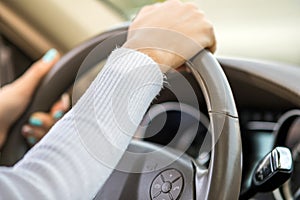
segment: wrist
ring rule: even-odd
[[[138,49],[136,50],[148,56],[149,57],[159,65],[160,70],[164,73],[165,73],[170,69],[170,65],[169,67],[166,55],[164,57],[163,54],[166,54],[158,50],[148,48],[144,48],[142,49]]]
[[[172,52],[169,52],[166,50],[161,49],[157,48],[157,49],[150,47],[144,47],[138,46],[138,44],[139,42],[135,40],[129,40],[122,46],[125,48],[132,49],[142,53],[148,56],[149,57],[159,65],[161,71],[164,73],[168,71],[172,68],[175,68],[179,66],[184,63],[185,60],[178,55]]]

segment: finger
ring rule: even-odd
[[[165,1],[163,4],[162,2],[162,6],[170,7],[175,6],[175,7],[182,6],[184,3],[178,0],[169,0]]]
[[[31,137],[35,138],[35,140],[36,142],[43,138],[43,136],[45,136],[46,135],[48,131],[45,129],[41,127],[36,127],[27,124],[22,127],[22,135],[26,138]],[[29,142],[32,143],[34,142]]]
[[[26,139],[29,145],[32,146],[42,139],[47,133],[48,132],[45,128],[32,126],[28,125],[24,125],[22,128],[22,134]]]
[[[211,53],[215,53],[215,52],[217,48],[217,42],[214,32],[214,30],[212,30],[213,34],[212,35],[212,40],[210,41],[212,41],[208,49],[209,49],[209,51],[213,52]]]
[[[7,125],[9,126],[23,113],[31,99],[33,93],[35,89],[38,85],[40,81],[49,70],[53,67],[55,62],[59,59],[59,55],[56,50],[50,50],[42,59],[38,61],[31,67],[26,71],[24,75],[23,75],[11,84],[5,86],[1,91],[6,97],[4,101],[5,109],[8,111],[9,115],[7,118]],[[1,126],[4,128],[5,124]]]
[[[183,4],[186,6],[184,7],[187,7],[189,9],[197,9],[198,11],[198,7],[197,4],[196,4],[193,2],[187,2]]]
[[[60,119],[66,112],[70,109],[71,105],[70,95],[68,93],[64,93],[59,101],[56,102],[52,107],[50,113],[52,117],[56,120]]]
[[[39,60],[33,64],[29,71],[31,71],[35,72],[35,76],[39,76],[36,78],[42,78],[54,65],[60,58],[60,55],[56,49],[49,49],[51,50],[47,51],[45,55]]]
[[[50,114],[41,112],[35,112],[37,113],[33,113],[29,119],[29,123],[31,126],[40,127],[44,128],[44,129],[48,130],[54,125],[55,121]]]
[[[215,53],[216,49],[217,49],[216,40],[215,41],[212,46],[208,48],[209,51],[213,53]]]
[[[140,15],[145,15],[150,13],[162,4],[162,3],[159,2],[151,5],[144,6],[141,10],[140,9],[134,18],[131,20],[133,21]]]
[[[216,51],[217,42],[216,41],[216,37],[214,33],[214,29],[212,23],[210,21],[206,20],[206,23],[208,27],[207,29],[208,31],[208,38],[207,49],[213,53]]]
[[[151,5],[144,6],[141,10],[140,10],[138,14],[142,13],[146,13],[153,10],[155,4]]]
[[[23,93],[27,93],[30,97],[38,84],[50,70],[59,59],[60,57],[59,53],[55,49],[51,49],[42,58],[36,62],[18,79],[13,83],[16,87],[22,89],[20,90],[27,91]]]

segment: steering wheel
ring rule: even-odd
[[[120,180],[125,177],[123,173],[115,170],[110,179],[96,197],[102,197],[102,199],[113,198],[111,195],[119,194],[118,199],[125,199],[126,196],[134,200],[134,192],[137,199],[238,199],[240,189],[242,170],[242,161],[240,132],[237,112],[232,92],[226,77],[222,69],[216,59],[206,50],[202,50],[193,58],[187,63],[202,90],[204,96],[207,104],[210,121],[210,130],[214,146],[211,152],[211,160],[208,168],[204,169],[197,163],[196,159],[192,158],[187,155],[181,156],[171,164],[163,168],[158,169],[157,167],[152,168],[151,172],[143,174],[127,173],[125,182]],[[65,55],[56,65],[45,78],[36,92],[32,102],[26,111],[12,128],[10,132],[8,140],[2,151],[1,162],[2,165],[12,165],[22,157],[29,148],[20,133],[22,125],[26,122],[31,113],[38,111],[47,111],[51,106],[68,87],[73,84],[76,76],[81,76],[85,72],[107,57],[116,46],[120,46],[126,41],[127,33],[127,27],[122,27],[104,33],[90,40],[85,42]],[[143,151],[156,151],[159,147],[154,144],[150,144],[144,141],[134,141],[128,148],[138,152]],[[171,159],[176,156],[176,152],[168,149],[163,149],[160,155],[162,159],[156,159],[158,166],[160,161]],[[87,68],[78,70],[87,55],[94,59],[86,59]],[[143,163],[147,166],[148,159],[144,158]],[[176,181],[167,176],[177,177]],[[133,182],[135,183],[134,187],[130,187]],[[101,42],[101,46],[96,46]]]

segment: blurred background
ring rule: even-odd
[[[300,1],[298,0],[212,0],[194,0],[193,2],[197,4],[207,15],[214,25],[218,43],[217,55],[235,56],[265,59],[300,64]],[[105,0],[106,4],[111,6],[117,12],[126,18],[131,19],[141,6],[151,3],[160,2],[152,0]]]
[[[0,0],[0,32],[7,38],[19,47],[33,59],[38,57],[49,48],[53,46],[63,52],[67,52],[81,42],[102,32],[132,19],[140,8],[144,5],[162,1],[152,0],[46,0],[41,1],[37,0],[18,1],[8,0]],[[216,54],[219,56],[233,56],[277,61],[300,65],[300,0],[193,0],[207,15],[214,25],[218,43],[218,48]],[[31,31],[31,35],[25,36],[27,30]],[[19,28],[25,25],[25,29]]]

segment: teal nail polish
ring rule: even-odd
[[[29,136],[28,138],[27,136],[27,141],[30,145],[34,145],[37,141],[35,137]]]
[[[60,119],[64,114],[64,112],[62,111],[57,111],[56,113],[55,111],[54,118],[56,119]]]
[[[42,60],[45,62],[51,62],[55,57],[57,53],[57,50],[55,49],[51,49],[43,56]]]
[[[43,122],[39,119],[32,117],[29,119],[29,123],[34,126],[42,126],[43,124]]]

